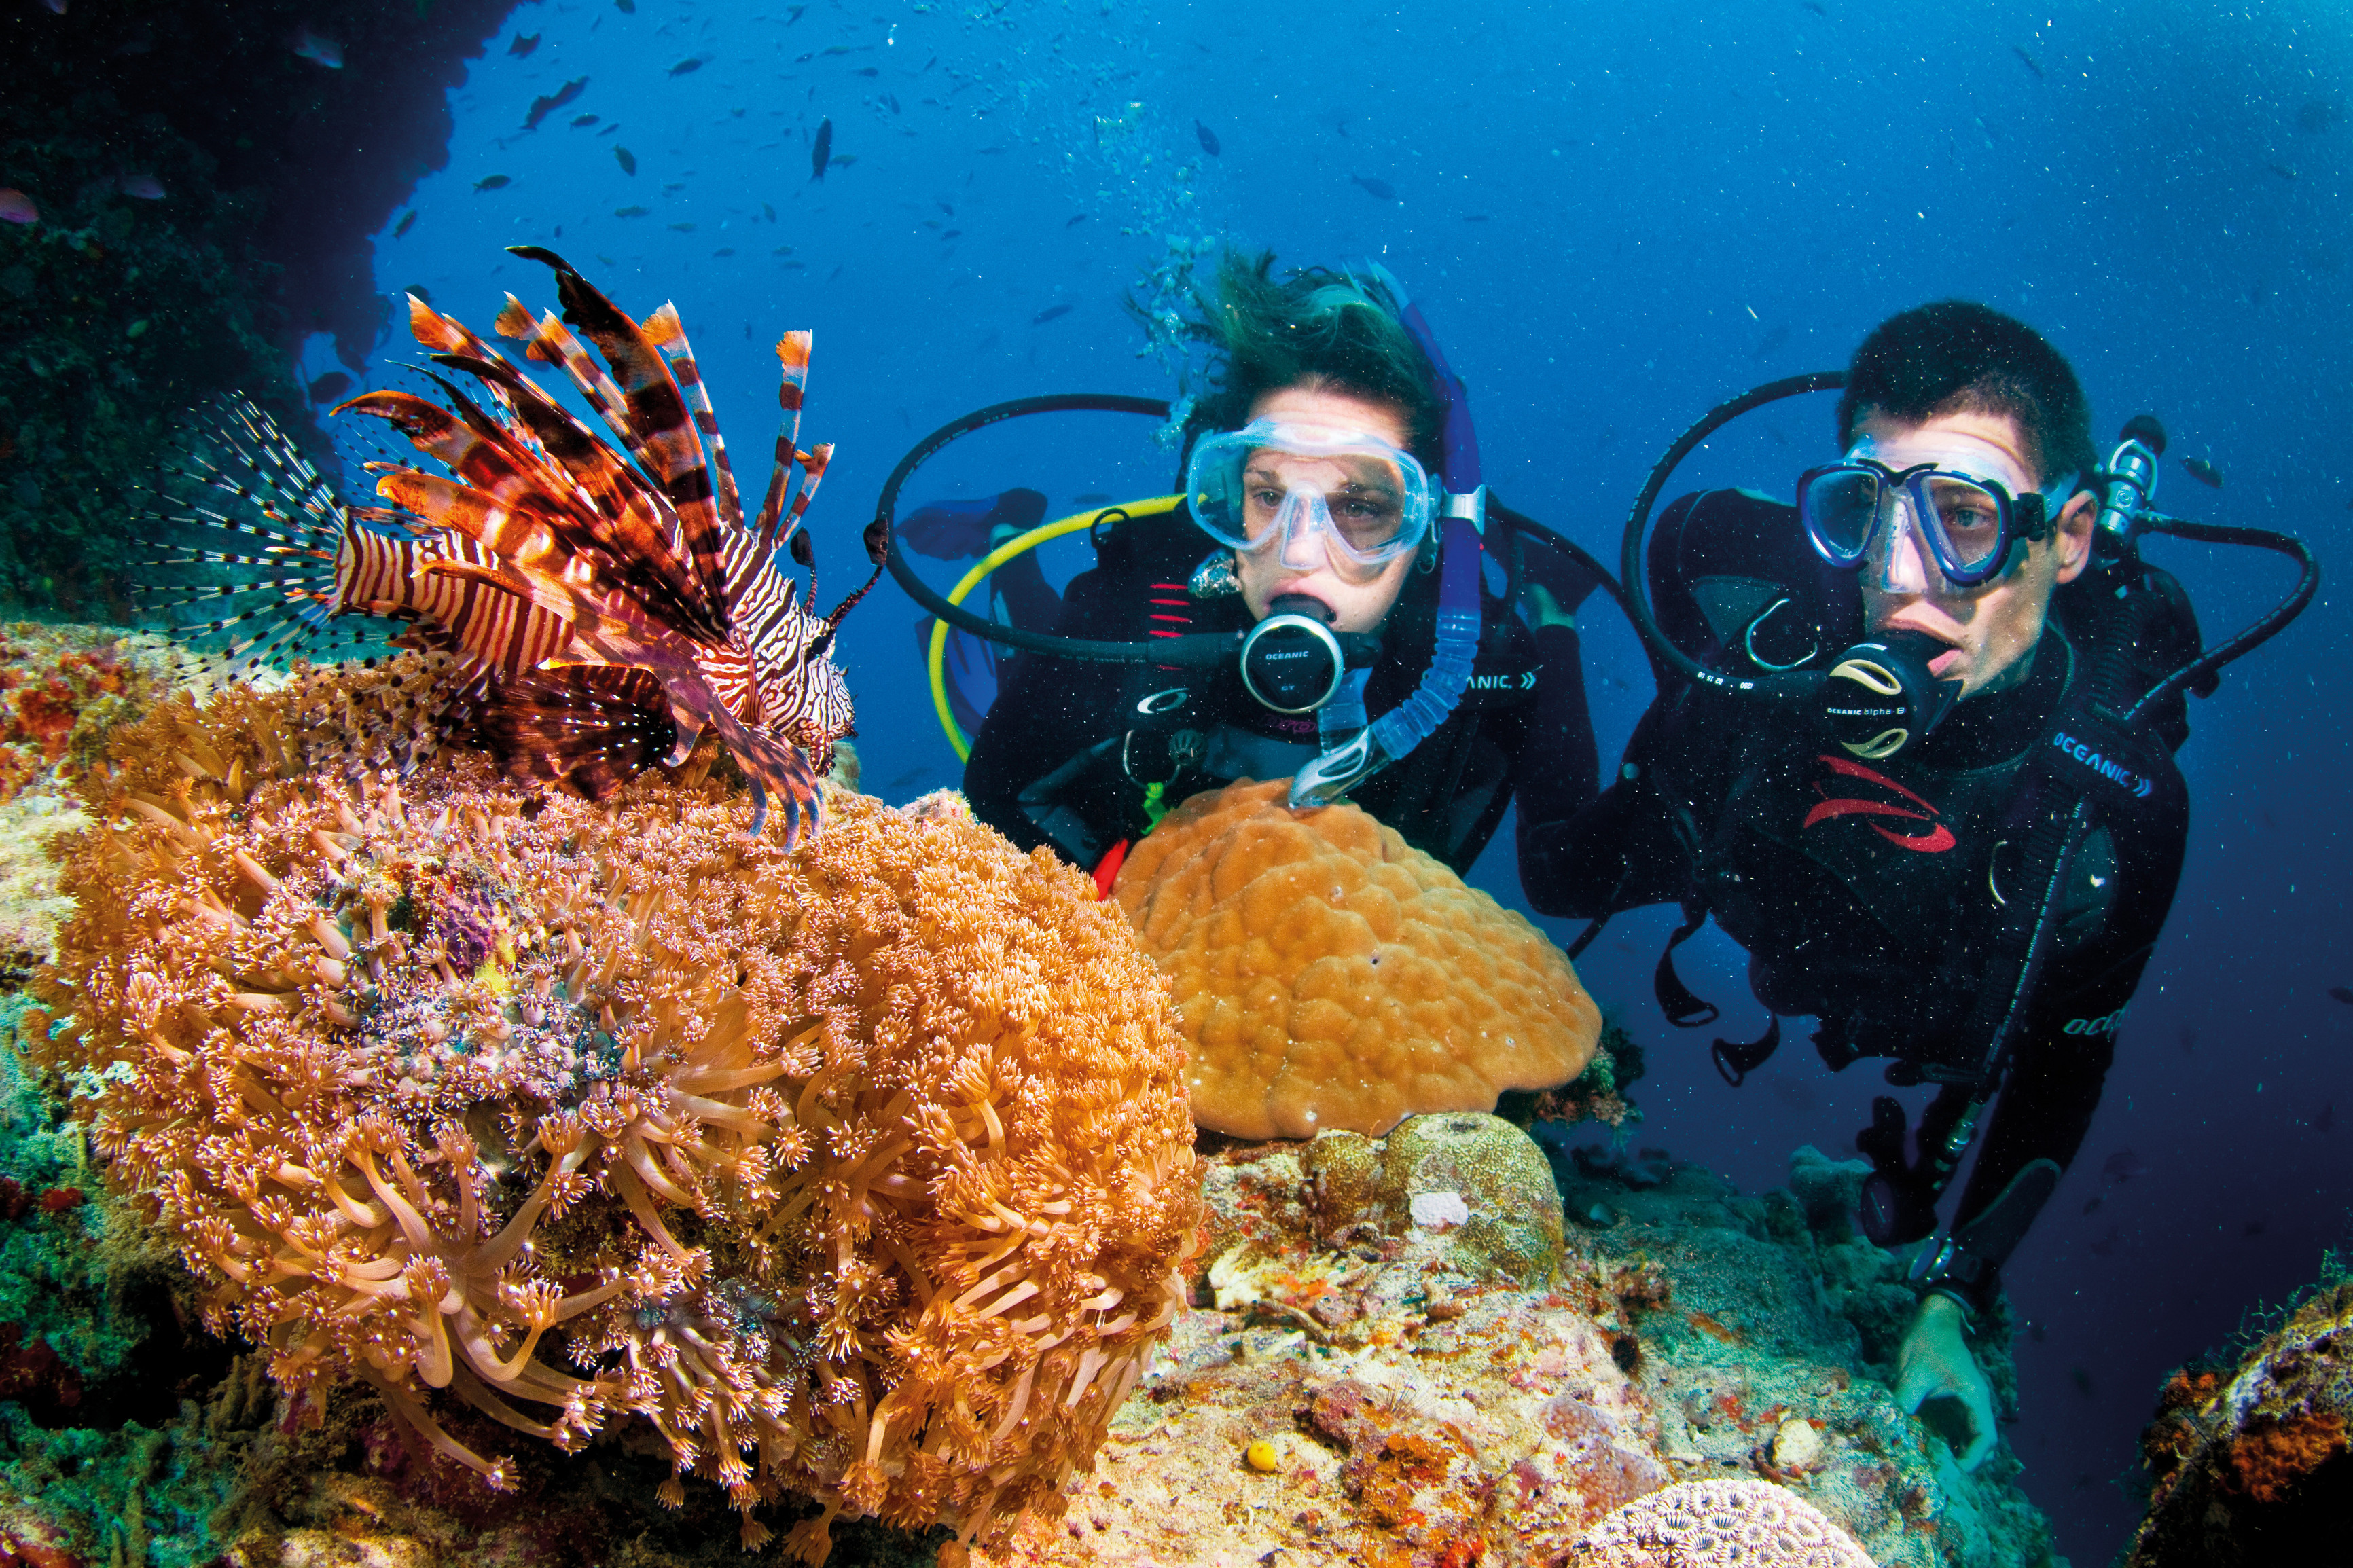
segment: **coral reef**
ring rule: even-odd
[[[1781,1486],[1738,1477],[1678,1483],[1630,1503],[1581,1536],[1567,1552],[1563,1568],[1872,1568],[1870,1560],[1847,1534],[1805,1500]]]
[[[2055,1563],[2045,1522],[2012,1483],[2020,1466],[2007,1451],[1965,1476],[1941,1437],[1896,1408],[1888,1385],[1902,1313],[1913,1300],[1898,1258],[1857,1237],[1813,1229],[1788,1193],[1741,1197],[1703,1169],[1653,1153],[1638,1162],[1640,1187],[1560,1161],[1562,1196],[1571,1215],[1605,1209],[1608,1223],[1570,1226],[1557,1274],[1526,1286],[1458,1249],[1461,1225],[1421,1223],[1375,1200],[1383,1142],[1330,1134],[1313,1142],[1227,1147],[1210,1157],[1207,1247],[1166,1360],[1115,1418],[1093,1475],[1071,1485],[1064,1521],[1032,1520],[989,1563],[1073,1568],[1176,1563],[1350,1568],[1559,1567],[1576,1542],[1620,1508],[1680,1482],[1744,1480],[1788,1500],[1782,1519],[1825,1518],[1883,1568],[2049,1568]],[[1509,1180],[1460,1194],[1470,1211],[1522,1188]],[[1998,1336],[1978,1347],[1989,1363],[2007,1361]],[[1384,1142],[1423,1138],[1408,1121]],[[1353,1201],[1361,1217],[1335,1229]]]
[[[1309,1137],[1332,1127],[1378,1136],[1412,1113],[1494,1110],[1499,1090],[1547,1089],[1577,1078],[1593,1055],[1601,1020],[1564,956],[1538,931],[1350,804],[1296,813],[1284,806],[1285,783],[1241,783],[1193,798],[1170,814],[1126,857],[1113,892],[1171,980],[1192,1056],[1187,1073],[1198,1123],[1239,1138]]]
[[[160,637],[104,627],[18,623],[0,628],[0,984],[19,984],[50,956],[57,927],[72,907],[58,888],[58,871],[48,846],[60,835],[86,823],[69,781],[100,758],[114,730],[138,718],[153,701],[200,673],[181,650]]]
[[[645,778],[604,807],[503,781],[480,754],[445,752],[396,784],[312,769],[295,715],[339,690],[364,705],[379,674],[312,675],[278,696],[233,689],[203,710],[176,699],[119,738],[113,772],[84,780],[91,819],[66,871],[79,907],[37,989],[57,1022],[26,1026],[35,1059],[70,1084],[112,1184],[169,1236],[202,1288],[205,1321],[262,1346],[287,1409],[317,1416],[355,1379],[437,1453],[512,1487],[517,1462],[481,1452],[490,1422],[574,1449],[615,1415],[641,1415],[671,1468],[659,1500],[682,1506],[689,1472],[724,1484],[749,1545],[769,1535],[754,1510],[795,1490],[821,1503],[789,1545],[820,1562],[836,1516],[955,1524],[964,1541],[1001,1539],[1027,1509],[1053,1515],[1178,1305],[1172,1268],[1192,1241],[1197,1173],[1164,985],[1084,879],[966,823],[914,820],[844,795],[819,841],[795,853],[745,834],[749,801],[686,772]]]
[[[1575,1079],[1564,1085],[1535,1092],[1511,1091],[1498,1097],[1497,1111],[1525,1127],[1540,1121],[1566,1124],[1589,1121],[1609,1126],[1622,1136],[1641,1120],[1641,1111],[1630,1097],[1630,1086],[1646,1073],[1645,1055],[1621,1025],[1605,1019],[1591,1059]]]
[[[0,1561],[64,1564],[92,1557],[184,1568],[213,1561],[221,1544],[206,1522],[235,1488],[239,1450],[235,1437],[187,1418],[186,1400],[227,1366],[226,1352],[174,1322],[185,1278],[167,1247],[107,1198],[79,1128],[60,1121],[7,1052],[0,1052]],[[16,996],[2,1019],[10,1037],[28,999]]]
[[[2353,1283],[2337,1259],[2329,1258],[2316,1284],[2278,1313],[2273,1325],[2227,1363],[2179,1369],[2168,1379],[2141,1447],[2153,1483],[2148,1511],[2125,1560],[2129,1568],[2319,1562],[2342,1558],[2353,1522],[2353,1452],[2348,1452],[2348,1422],[2353,1422]]]

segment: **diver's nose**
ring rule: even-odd
[[[1879,538],[1871,552],[1872,587],[1882,593],[1905,595],[1927,595],[1931,590],[1926,543],[1915,524],[1907,497],[1895,503],[1893,518],[1879,530]]]
[[[1314,571],[1327,563],[1324,537],[1332,525],[1323,495],[1313,492],[1288,491],[1276,524],[1282,532],[1281,565],[1295,571]]]

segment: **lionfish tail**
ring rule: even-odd
[[[130,563],[133,604],[196,651],[239,671],[324,653],[336,644],[351,647],[385,641],[383,625],[327,625],[341,609],[339,565],[353,536],[382,528],[378,509],[349,507],[274,420],[248,399],[230,395],[195,412],[187,423],[184,450],[165,464],[151,492],[154,501],[133,518],[132,538],[146,550]]]

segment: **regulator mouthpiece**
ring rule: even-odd
[[[1270,603],[1271,614],[1251,628],[1240,648],[1240,670],[1246,689],[1261,706],[1286,715],[1307,714],[1324,707],[1337,692],[1347,664],[1344,645],[1328,626],[1335,613],[1320,601],[1304,595],[1284,595]]]
[[[1856,645],[1841,653],[1829,671],[1823,695],[1823,714],[1833,739],[1847,753],[1863,761],[1883,761],[1926,735],[1950,710],[1960,696],[1960,682],[1938,679],[1929,672],[1929,661],[1949,649],[1936,638],[1916,631],[1894,631]]]

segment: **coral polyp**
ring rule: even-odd
[[[643,778],[602,805],[506,779],[480,753],[448,752],[400,779],[307,769],[285,730],[290,703],[242,693],[161,708],[124,740],[65,874],[80,905],[39,988],[51,1019],[35,1051],[79,1087],[112,1182],[167,1233],[206,1289],[206,1322],[267,1348],[270,1376],[293,1394],[364,1382],[433,1450],[504,1487],[512,1458],[453,1434],[445,1417],[460,1403],[529,1437],[575,1449],[611,1422],[648,1417],[672,1454],[671,1504],[692,1475],[726,1487],[750,1547],[771,1536],[756,1510],[793,1491],[818,1500],[789,1544],[819,1563],[837,1515],[957,1527],[963,1540],[1000,1540],[1026,1508],[1053,1514],[1176,1311],[1199,1188],[1165,986],[1087,880],[965,821],[918,821],[842,794],[827,834],[796,851],[745,834],[752,803],[689,770]]]

